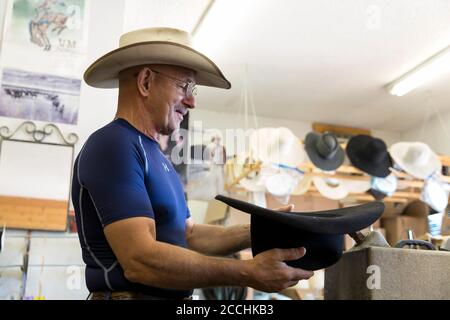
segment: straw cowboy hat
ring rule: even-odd
[[[350,233],[364,229],[379,219],[384,210],[384,204],[380,202],[374,202],[356,206],[339,209],[316,212],[282,212],[268,209],[221,195],[217,195],[216,199],[223,202],[232,207],[247,213],[251,215],[251,242],[252,252],[254,256],[261,252],[275,248],[292,248],[305,247],[307,252],[305,256],[299,259],[285,262],[290,266],[309,270],[317,270],[325,268],[334,264],[341,258],[343,252],[344,234]]]
[[[396,176],[393,174],[391,174],[385,178],[381,178],[372,176],[371,179],[371,187],[369,191],[368,189],[368,193],[372,195],[376,200],[381,200],[385,198],[387,196],[392,196],[397,189],[398,184],[398,180]]]
[[[121,36],[119,43],[119,48],[105,54],[89,66],[84,75],[84,80],[88,85],[99,88],[117,88],[119,72],[130,67],[141,65],[160,64],[184,67],[192,70],[196,72],[196,83],[199,85],[228,89],[232,86],[215,63],[203,54],[193,48],[191,35],[184,31],[171,28],[148,28],[129,32]]]
[[[395,162],[402,170],[415,177],[421,179],[425,179],[432,175],[433,173],[441,171],[442,165],[437,155],[431,150],[429,146],[424,143],[418,142],[400,142],[391,146],[390,153]]]
[[[306,154],[300,141],[288,128],[282,127],[277,128],[261,128],[253,132],[250,137],[250,152],[253,157],[265,163],[279,164],[291,167],[292,168],[296,168],[306,159]]]
[[[281,171],[267,178],[265,182],[266,189],[269,193],[278,198],[280,202],[284,204],[288,202],[290,196],[297,185],[301,177],[300,175],[295,173],[296,172],[291,172],[287,170],[279,170]]]
[[[291,193],[293,195],[301,195],[307,193],[310,188],[312,184],[312,179],[314,178],[310,175],[303,175],[303,177],[299,178],[299,180],[297,184],[294,188]]]
[[[323,196],[327,198],[335,200],[339,200],[343,199],[348,196],[349,192],[344,186],[341,180],[332,176],[328,177],[317,176],[313,176],[312,180],[314,185],[319,193]],[[319,173],[323,171],[317,168],[314,168],[313,171],[315,173]],[[330,173],[334,175],[334,172],[327,172]]]
[[[449,188],[447,183],[443,182],[437,175],[433,175],[426,180],[420,196],[420,199],[427,204],[436,212],[441,212],[445,211],[446,207],[448,206],[449,198]]]

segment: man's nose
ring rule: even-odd
[[[182,101],[182,102],[186,107],[186,108],[190,109],[194,109],[196,105],[196,100],[195,96],[191,95],[190,97],[185,96]]]

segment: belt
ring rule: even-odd
[[[91,293],[90,300],[192,300],[192,296],[185,297],[181,298],[170,298],[153,296],[145,294],[139,292],[129,291],[97,291]]]

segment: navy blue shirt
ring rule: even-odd
[[[130,282],[124,277],[124,273],[107,241],[103,231],[104,227],[116,221],[133,217],[146,217],[154,219],[156,227],[156,240],[186,248],[185,231],[186,219],[190,217],[181,182],[170,161],[165,157],[156,141],[144,135],[123,119],[117,119],[90,135],[75,161],[72,188],[72,197],[83,259],[86,264],[86,283],[89,291],[117,290],[115,291],[132,290],[156,296],[178,298],[191,295],[192,290],[176,290],[156,288]]]

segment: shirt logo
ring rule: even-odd
[[[169,172],[169,169],[166,163],[162,162],[163,167],[166,172]]]

